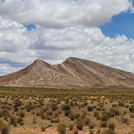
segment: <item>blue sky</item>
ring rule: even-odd
[[[24,25],[29,31],[37,28],[36,27],[34,24],[30,24],[28,25]]]
[[[113,38],[114,37],[117,35],[125,35],[129,38],[134,38],[134,13],[130,13],[130,11],[123,13],[118,14],[120,15],[114,16],[113,16],[111,21],[107,23],[102,26],[100,26],[101,29],[103,33],[107,36],[109,36]]]

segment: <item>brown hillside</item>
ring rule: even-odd
[[[112,68],[101,64],[90,61],[85,60],[71,57],[62,63],[57,65],[51,65],[41,60],[37,60],[27,67],[17,72],[4,76],[0,77],[0,85],[11,86],[44,86],[55,87],[53,86],[60,87],[106,87],[110,86],[123,87],[128,87],[133,88],[134,86],[134,74],[117,69]]]

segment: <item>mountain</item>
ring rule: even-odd
[[[117,69],[113,68],[91,61],[71,57],[67,59],[63,62],[63,63],[55,65],[51,65],[43,61],[38,59],[32,63],[32,64],[25,68],[19,71],[5,76],[1,76],[0,79],[0,85],[3,86],[33,86],[60,87],[121,87],[134,88],[134,74]]]

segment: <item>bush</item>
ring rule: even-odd
[[[134,113],[134,105],[131,105],[129,109],[130,112]]]
[[[113,109],[114,108],[118,106],[117,104],[112,104]]]
[[[61,124],[58,124],[58,129],[57,129],[60,134],[65,134],[66,132],[66,127],[63,123],[59,123]]]
[[[130,118],[134,118],[134,114],[132,114],[131,113]]]
[[[70,119],[73,120],[78,119],[80,116],[81,115],[77,113],[73,114],[75,113],[70,113]]]
[[[114,123],[110,123],[109,125],[109,129],[114,130],[115,128],[115,124]]]
[[[88,118],[85,119],[85,124],[88,125],[90,124],[90,119]]]
[[[110,130],[106,130],[102,133],[105,134],[115,134],[115,132],[113,130],[109,129]]]
[[[70,130],[73,130],[74,126],[75,125],[71,124],[69,126]]]
[[[78,134],[78,130],[77,127],[74,131],[74,134]]]
[[[121,122],[123,123],[127,123],[128,121],[128,119],[124,117],[121,117]]]
[[[64,104],[61,106],[62,110],[68,111],[72,110],[71,109],[70,105],[66,104]]]
[[[6,126],[3,126],[3,128],[1,130],[2,133],[0,134],[8,134],[9,132],[9,128],[6,124]]]
[[[43,127],[45,126],[41,127],[41,130],[44,131],[45,131],[47,127]]]
[[[120,113],[117,109],[111,109],[110,113],[111,117],[117,116],[121,114]]]
[[[58,108],[56,104],[54,104],[51,106],[52,110],[52,111],[56,111]]]
[[[110,117],[111,119],[111,115],[110,112],[103,112],[103,115],[101,117],[101,121],[107,121]]]
[[[85,124],[85,119],[81,117],[79,117],[76,121],[76,127],[80,130],[82,130]]]
[[[75,120],[75,114],[70,113],[72,114],[70,114],[70,119],[73,120]]]
[[[81,121],[78,122],[78,120],[76,126],[79,130],[82,130],[84,126],[83,122]]]
[[[55,119],[51,119],[51,123],[57,123],[61,120],[57,118]]]
[[[65,116],[69,116],[70,115],[70,111],[66,110],[68,111],[65,111]]]
[[[106,121],[102,121],[100,124],[100,127],[107,127],[107,122]]]
[[[34,116],[33,121],[34,125],[37,121],[37,120]]]
[[[95,132],[92,130],[90,130],[90,134],[93,134]]]
[[[18,119],[17,119],[19,124],[22,125],[24,124],[23,119],[22,117],[18,117]]]
[[[101,121],[107,121],[108,120],[108,116],[105,114],[101,116]]]
[[[0,130],[1,134],[8,134],[9,133],[9,129],[8,125],[4,123],[4,122],[0,120]]]
[[[89,125],[90,129],[92,129],[96,126],[94,125],[96,124],[92,123]]]
[[[24,117],[25,115],[24,111],[21,111],[19,114],[20,117]]]
[[[97,111],[94,112],[94,117],[95,117],[99,116],[99,112]]]
[[[10,124],[15,125],[13,126],[17,126],[18,122],[18,119],[14,117],[11,117],[10,120]]]
[[[87,108],[89,112],[93,111],[94,107],[92,106],[88,106]]]
[[[123,107],[124,105],[124,103],[119,101],[118,103],[118,107],[119,106]]]

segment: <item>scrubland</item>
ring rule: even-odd
[[[3,134],[134,134],[134,91],[126,89],[119,90],[115,89],[116,90],[98,89],[85,89],[81,90],[73,89],[58,89],[36,88],[31,88],[9,87],[0,87],[0,132]]]

